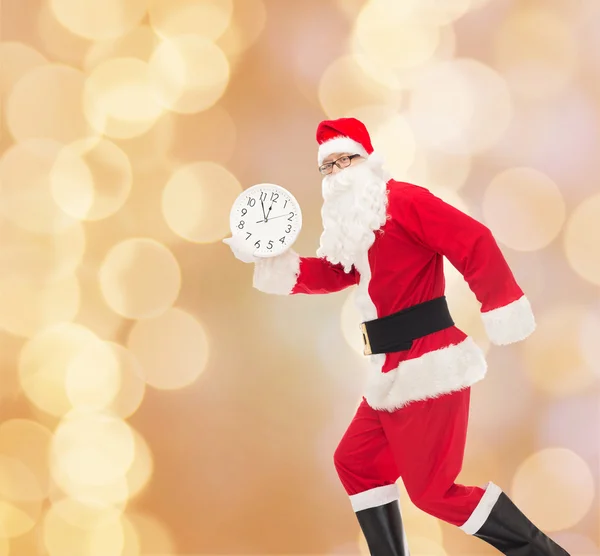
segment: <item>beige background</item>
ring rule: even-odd
[[[333,452],[359,401],[365,371],[351,290],[328,296],[285,298],[265,295],[251,288],[252,267],[238,262],[220,240],[229,235],[228,210],[240,190],[263,181],[288,187],[303,207],[304,227],[295,248],[304,255],[314,254],[320,234],[320,188],[314,133],[319,120],[349,115],[362,118],[396,178],[417,182],[490,226],[535,310],[539,330],[524,343],[503,348],[488,346],[473,293],[450,267],[447,293],[455,319],[486,351],[491,372],[474,390],[471,429],[461,482],[480,485],[491,479],[505,489],[531,518],[575,555],[599,554],[600,250],[600,3],[595,0],[370,0],[4,0],[1,6],[0,317],[0,556],[138,556],[142,554],[368,554],[331,460]],[[487,545],[413,508],[402,489],[403,508],[413,555],[495,554]]]

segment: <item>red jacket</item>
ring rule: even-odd
[[[272,259],[262,259],[255,266],[254,287],[267,293],[284,294],[321,294],[339,291],[350,286],[357,286],[356,301],[363,321],[383,317],[416,304],[444,295],[443,256],[461,273],[481,305],[482,319],[491,342],[500,345],[520,341],[533,332],[535,323],[530,305],[516,281],[501,251],[488,228],[430,193],[427,189],[415,185],[389,180],[388,185],[387,221],[379,231],[367,254],[357,261],[349,273],[321,258],[300,256],[292,250]],[[369,356],[372,362],[365,392],[366,401],[374,408],[391,410],[401,407],[411,401],[433,397],[470,386],[484,377],[487,367],[483,351],[461,330],[455,326],[415,340],[409,351]]]

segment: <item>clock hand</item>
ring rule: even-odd
[[[262,210],[265,223],[267,220],[267,216],[265,214],[264,204],[262,199],[261,197],[261,202]]]
[[[268,221],[268,217],[270,213],[274,203],[272,203],[269,209],[265,218],[265,221]]]
[[[288,216],[288,213],[281,215],[270,218],[268,221],[279,218]],[[261,221],[257,221],[257,223],[267,222],[264,220],[259,220]]]

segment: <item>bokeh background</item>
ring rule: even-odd
[[[288,187],[302,205],[305,226],[294,248],[304,255],[314,255],[321,230],[315,130],[319,120],[344,116],[363,118],[395,178],[416,182],[490,226],[535,310],[539,328],[525,343],[491,348],[484,333],[476,300],[460,276],[449,266],[447,293],[455,320],[487,351],[489,376],[474,388],[471,427],[461,483],[482,484],[493,479],[539,525],[576,556],[600,554],[598,483],[600,479],[600,4],[599,0],[5,0],[1,3],[0,276],[0,556],[136,556],[154,554],[368,555],[366,545],[333,467],[332,454],[360,400],[365,368],[352,289],[329,296],[270,297],[252,289],[252,267],[236,260],[221,239],[229,235],[229,208],[241,190],[264,181]],[[400,482],[407,533],[414,556],[496,554],[488,545],[413,508]]]

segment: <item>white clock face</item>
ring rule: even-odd
[[[259,257],[270,257],[278,255],[286,251],[296,240],[302,226],[302,216],[299,204],[290,192],[279,186],[272,184],[260,184],[248,188],[237,197],[230,214],[230,226],[233,234],[243,237],[248,244],[249,251],[254,250],[254,254]]]

